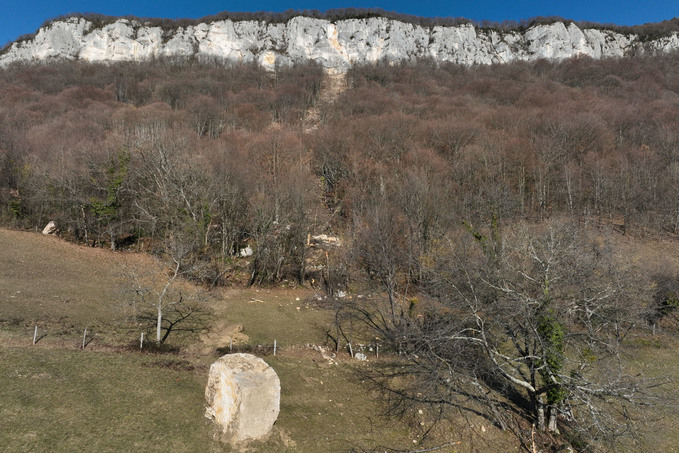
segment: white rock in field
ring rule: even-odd
[[[253,250],[250,246],[246,246],[245,248],[240,249],[240,255],[241,257],[245,257],[252,256],[253,254]]]
[[[225,355],[211,365],[205,394],[207,403],[206,416],[216,421],[232,443],[236,443],[264,438],[269,434],[278,416],[280,408],[280,381],[274,370],[263,360],[253,355],[240,353]]]
[[[50,221],[44,228],[42,232],[43,234],[48,235],[55,234],[57,231],[57,227],[54,221]]]

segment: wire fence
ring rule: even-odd
[[[247,353],[262,357],[279,355],[282,351],[285,355],[285,348],[293,347],[318,351],[324,358],[335,359],[340,355],[359,360],[379,359],[381,353],[386,352],[384,346],[378,342],[364,343],[347,343],[341,347],[322,345],[318,345],[314,343],[298,344],[291,344],[281,343],[277,338],[269,342],[247,343],[229,341],[228,345],[214,348],[218,355],[237,353]],[[81,330],[75,329],[50,333],[48,329],[42,328],[36,324],[31,331],[31,346],[40,346],[41,341],[49,336],[58,337],[62,340],[66,339],[65,344],[70,345],[78,349],[85,350],[97,337],[96,329],[85,327]],[[159,343],[153,339],[149,339],[145,332],[141,332],[125,344],[112,345],[102,341],[98,342],[100,346],[113,346],[130,351],[135,350],[146,353],[178,353],[181,348],[176,345],[165,343]]]

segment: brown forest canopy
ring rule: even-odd
[[[268,73],[253,65],[228,66],[192,60],[96,65],[81,62],[14,67],[0,71],[0,218],[3,224],[35,229],[55,219],[66,236],[99,245],[146,238],[161,240],[183,236],[204,258],[236,254],[246,244],[255,245],[259,253],[252,281],[274,281],[290,274],[304,279],[304,247],[308,234],[330,232],[349,237],[383,217],[409,238],[409,253],[416,258],[449,231],[497,218],[501,221],[534,220],[564,215],[581,222],[643,232],[679,233],[679,59],[678,55],[598,61],[584,58],[558,63],[543,61],[471,68],[427,62],[393,67],[380,64],[353,69],[347,76],[348,88],[331,104],[319,98],[323,71],[318,66],[300,66]],[[313,105],[320,109],[319,127],[305,133],[307,112]]]

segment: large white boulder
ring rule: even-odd
[[[274,370],[263,360],[253,355],[237,353],[225,355],[211,365],[205,394],[207,403],[206,417],[214,419],[231,442],[236,443],[264,438],[269,434],[278,416],[280,408],[280,381]]]

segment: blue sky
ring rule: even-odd
[[[538,16],[561,16],[569,19],[628,25],[657,22],[679,16],[679,0],[523,0],[459,0],[437,1],[384,1],[368,0],[364,3],[349,3],[345,1],[317,1],[295,0],[269,1],[260,0],[240,1],[194,0],[89,0],[0,0],[0,46],[24,34],[33,32],[45,21],[60,15],[75,12],[94,12],[113,16],[132,15],[143,17],[196,18],[214,14],[223,11],[283,11],[289,9],[317,9],[323,11],[328,9],[348,7],[376,8],[427,17],[464,17],[469,19],[498,21],[527,19]]]

